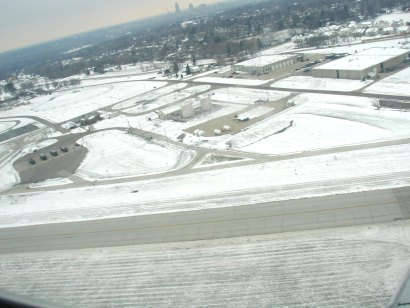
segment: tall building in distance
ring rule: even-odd
[[[191,12],[194,8],[194,6],[191,2],[189,5],[189,10],[191,10]]]
[[[180,14],[181,12],[180,7],[178,3],[175,3],[175,6],[176,14]]]

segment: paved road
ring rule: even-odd
[[[400,188],[323,197],[246,205],[241,206],[189,211],[151,215],[147,215],[56,224],[51,224],[0,229],[0,253],[9,253],[33,251],[116,246],[156,243],[188,241],[244,236],[301,230],[355,225],[390,221],[410,218],[410,187]]]

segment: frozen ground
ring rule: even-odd
[[[109,85],[105,85],[87,88],[83,88],[73,89],[61,92],[56,92],[51,95],[44,95],[31,100],[29,105],[24,105],[8,110],[2,111],[2,116],[11,116],[28,115],[41,117],[53,122],[63,122],[71,119],[107,106],[154,89],[156,87],[164,86],[166,82],[131,82],[127,83],[120,83]]]
[[[160,97],[180,90],[186,87],[188,85],[185,83],[180,83],[178,84],[172,85],[164,87],[151,91],[148,93],[140,95],[135,99],[122,102],[114,106],[113,109],[122,109],[131,107],[142,101],[149,101],[154,100],[160,98]]]
[[[239,85],[243,85],[256,86],[264,84],[268,82],[268,80],[262,80],[242,79],[227,78],[217,77],[203,77],[195,80],[197,82],[202,82],[211,83],[222,84]]]
[[[262,51],[257,54],[260,55],[274,55],[276,54],[288,52],[294,49],[295,49],[295,45],[293,42],[289,42],[281,45],[270,48]]]
[[[307,76],[293,76],[281,80],[271,85],[273,87],[293,89],[317,90],[328,91],[340,91],[349,92],[358,90],[363,87],[371,83],[372,81],[348,80],[344,79],[324,78],[318,78]]]
[[[32,124],[40,128],[45,126],[44,125],[33,120],[28,118],[8,118],[6,119],[1,117],[6,116],[4,115],[2,110],[0,113],[0,129],[0,134],[8,130],[15,129]]]
[[[1,121],[0,124],[0,133],[4,132],[11,129],[17,125],[17,122],[7,121],[8,122],[4,121]]]
[[[249,119],[257,118],[258,117],[268,113],[274,110],[273,108],[261,106],[257,106],[259,107],[256,107],[243,113],[239,114],[237,118],[241,120],[248,118]]]
[[[182,92],[178,91],[164,96],[162,96],[152,101],[142,102],[140,104],[130,108],[124,109],[122,111],[133,114],[138,114],[142,112],[153,111],[163,107],[169,105],[176,103],[178,101],[183,100],[192,95],[189,93]]]
[[[409,145],[402,145],[388,147],[316,156],[243,166],[170,177],[163,177],[158,179],[90,187],[27,193],[0,196],[0,223],[1,227],[84,220],[106,217],[115,217],[221,207],[321,196],[362,191],[383,189],[410,185],[410,165],[408,161]],[[137,194],[131,193],[137,189]]]
[[[172,145],[153,141],[149,142],[142,138],[130,135],[118,130],[110,130],[96,133],[82,138],[79,142],[89,150],[85,159],[77,171],[77,174],[87,180],[97,180],[140,175],[170,171],[181,167],[185,165],[192,159],[194,154],[190,151],[187,151]]]
[[[371,48],[377,48],[375,47],[383,48],[387,47],[388,48],[394,47],[397,48],[403,46],[410,46],[410,43],[404,38],[399,38],[401,39],[384,40],[373,42],[367,42],[342,46],[333,47],[316,49],[311,49],[302,51],[299,53],[305,53],[309,54],[311,53],[320,54],[343,53],[353,54]]]
[[[236,88],[230,87],[228,88],[218,89],[212,92],[212,100],[217,101],[222,101],[237,104],[250,105],[254,105],[256,101],[261,100],[265,101],[267,100],[272,101],[276,101],[285,98],[291,94],[287,92],[282,92],[271,90],[250,89],[242,88]]]
[[[381,308],[386,307],[399,285],[409,265],[410,255],[410,221],[399,221],[393,223],[268,235],[193,242],[108,248],[73,250],[0,255],[0,289],[70,306],[88,307],[276,307],[360,308],[365,307]]]
[[[405,22],[410,22],[410,13],[389,13],[391,14],[386,14],[379,16],[374,20],[377,21],[386,21],[390,23],[394,22],[398,22],[401,20]]]
[[[181,84],[168,87],[161,91],[161,89],[148,94],[145,96],[140,96],[135,104],[133,101],[134,107],[123,109],[123,111],[128,113],[137,114],[142,112],[153,111],[180,101],[178,105],[185,104],[185,99],[189,97],[206,91],[210,89],[210,85],[203,85],[186,88],[180,86]],[[162,94],[167,92],[170,94],[164,95]],[[122,107],[122,103],[117,105]],[[186,85],[184,82],[182,85]]]
[[[95,77],[86,78],[81,80],[81,86],[85,87],[110,84],[122,82],[127,82],[145,80],[149,79],[153,77],[156,77],[158,75],[155,73],[148,73],[150,74],[137,75],[127,76],[123,76],[124,74],[119,75],[115,74],[106,74]]]
[[[272,154],[277,154],[306,151],[314,149],[334,147],[344,145],[408,137],[410,130],[410,113],[396,110],[376,109],[377,101],[373,99],[356,97],[315,94],[302,94],[293,99],[297,106],[252,126],[247,130],[237,134],[229,141],[233,148],[257,153]],[[221,147],[226,140],[222,140]]]
[[[369,87],[362,92],[368,93],[388,95],[406,96],[410,96],[409,90],[410,88],[410,67],[403,70],[375,83]]]
[[[72,181],[66,178],[59,178],[55,179],[51,179],[43,181],[36,183],[30,184],[29,187],[31,188],[48,187],[65,185],[74,183]]]

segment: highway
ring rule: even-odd
[[[391,221],[410,218],[410,187],[399,188],[304,199],[243,205],[234,207],[212,208],[208,209],[107,219],[51,224],[36,225],[20,227],[0,229],[0,253],[6,253],[116,246],[201,240],[274,233],[365,224]]]

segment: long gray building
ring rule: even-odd
[[[272,71],[281,69],[291,65],[296,62],[299,55],[291,54],[282,54],[280,55],[268,55],[262,56],[255,58],[242,62],[235,64],[235,70],[250,73],[256,73],[260,74],[265,73]]]

